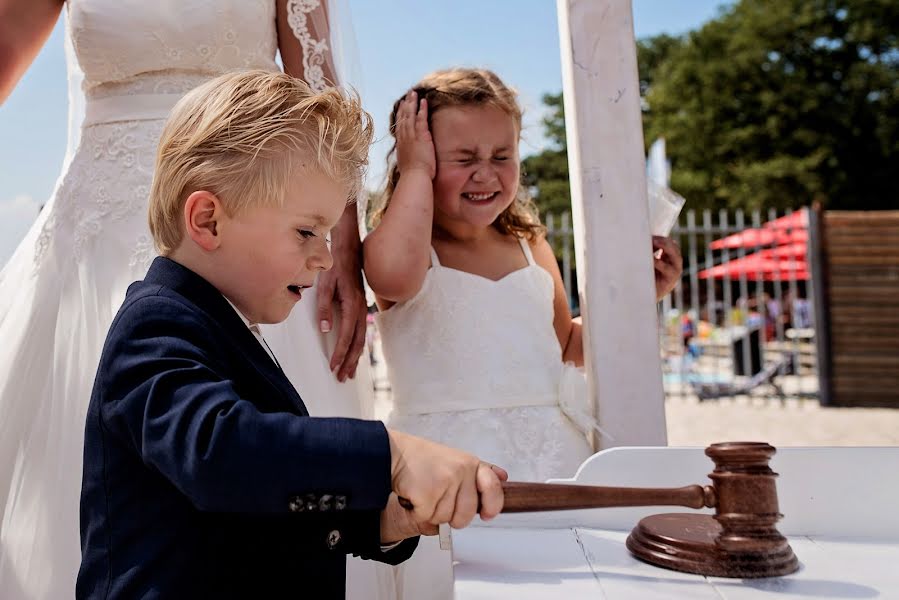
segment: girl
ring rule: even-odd
[[[390,122],[396,141],[381,208],[373,215],[377,227],[364,240],[364,270],[381,310],[377,318],[393,393],[390,426],[470,451],[507,469],[511,480],[534,480],[570,476],[593,451],[584,434],[596,425],[588,415],[583,375],[570,365],[583,365],[581,326],[571,316],[560,272],[534,208],[521,187],[518,148],[522,113],[514,92],[489,70],[457,68],[430,74],[396,103]],[[450,557],[424,539],[416,554],[399,573],[399,585],[406,598],[434,597],[438,584],[447,598],[452,586]],[[680,278],[680,255],[674,242],[659,237],[652,245],[664,251],[655,263],[657,296],[667,294]]]

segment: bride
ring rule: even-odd
[[[341,51],[351,36],[343,5],[315,0],[192,0],[148,2],[141,0],[68,0],[66,26],[70,97],[68,152],[53,196],[0,275],[0,597],[45,600],[72,596],[80,558],[78,512],[85,413],[104,337],[129,283],[142,277],[154,255],[147,225],[146,204],[157,140],[167,113],[184,92],[223,72],[243,68],[279,69],[275,55],[278,50],[285,70],[319,89],[340,78]],[[304,302],[287,323],[265,330],[265,336],[313,415],[370,417],[370,383],[367,361],[358,361],[364,345],[366,316],[359,261],[359,235],[355,207],[351,205],[333,236],[334,269],[319,280],[318,302]],[[0,0],[0,37],[7,53],[0,65],[0,103],[7,97],[48,36],[60,14],[64,0]],[[373,562],[352,560],[348,566],[348,598],[389,597]]]

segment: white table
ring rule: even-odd
[[[732,599],[899,598],[899,448],[781,448],[770,464],[778,474],[778,498],[784,518],[777,526],[787,537],[801,564],[799,572],[785,577],[762,579],[730,579],[698,576],[659,568],[636,560],[628,553],[624,543],[630,530],[644,515],[691,510],[668,507],[607,509],[501,516],[493,527],[473,527],[452,533],[456,600],[505,599],[527,600],[558,599]],[[570,483],[625,486],[674,487],[695,483],[705,484],[713,463],[699,448],[615,448],[590,457]]]

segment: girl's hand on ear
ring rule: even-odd
[[[422,170],[428,175],[429,179],[433,179],[436,173],[436,160],[434,146],[427,119],[428,113],[427,101],[423,98],[419,104],[416,92],[410,90],[400,104],[396,117],[394,133],[396,139],[397,157],[397,166],[401,177],[411,171]]]

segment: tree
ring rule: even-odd
[[[870,209],[899,208],[895,182],[899,169],[899,3],[894,0],[742,0],[722,9],[718,17],[697,30],[680,37],[663,35],[638,41],[638,63],[643,101],[645,146],[663,136],[672,165],[671,188],[686,197],[690,208],[794,208],[818,199],[831,209]],[[543,100],[552,110],[543,122],[552,147],[523,161],[525,182],[533,188],[540,210],[567,210],[569,192],[561,95],[546,95]]]
[[[686,197],[692,207],[786,208],[822,200],[827,208],[870,209],[899,207],[894,180],[899,166],[899,3],[887,0],[741,0],[678,44],[656,39],[640,46],[650,67],[645,96],[644,133],[647,142],[664,135],[672,165],[672,188]],[[652,56],[646,49],[654,44],[664,50],[664,56]]]
[[[570,194],[563,100],[561,94],[545,94],[541,100],[550,110],[542,121],[545,135],[550,141],[549,147],[537,154],[525,158],[522,163],[523,183],[529,187],[542,215],[549,213],[560,214],[565,211],[570,211]]]

